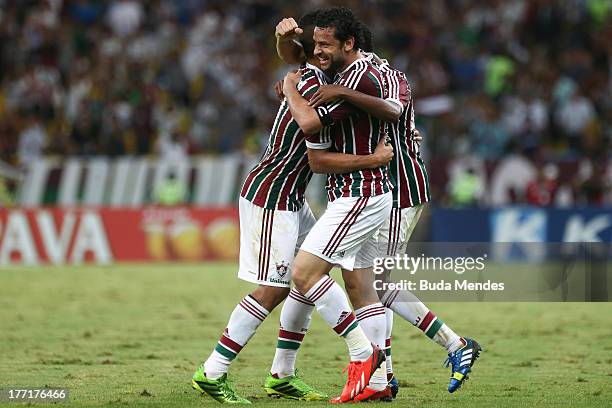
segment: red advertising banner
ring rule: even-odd
[[[58,264],[77,264],[85,262],[110,263],[117,261],[178,261],[237,260],[239,251],[239,225],[237,208],[146,207],[138,209],[92,208],[69,208],[0,209],[0,265],[49,263]]]

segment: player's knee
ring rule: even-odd
[[[305,268],[298,264],[294,264],[292,270],[292,280],[296,287],[298,291],[304,294],[303,289],[307,286],[308,282],[308,276],[306,268]]]
[[[351,271],[347,271],[343,270],[343,277],[345,288],[350,297],[353,293],[353,295],[358,295],[361,289],[360,281],[358,276]]]
[[[260,285],[256,290],[251,293],[251,296],[256,299],[258,303],[266,309],[266,310],[271,311],[279,305],[288,295],[290,289],[283,287],[274,287],[270,286]]]

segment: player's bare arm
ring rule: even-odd
[[[332,174],[338,174],[347,173],[364,169],[371,169],[385,166],[390,162],[394,155],[392,146],[382,137],[373,154],[365,155],[356,155],[333,152],[323,149],[308,149],[309,164],[313,173]]]
[[[275,32],[277,54],[286,64],[302,64],[306,59],[302,45],[297,40],[299,36],[303,31],[293,18],[285,18],[277,24]]]
[[[314,134],[320,131],[323,126],[314,108],[308,105],[308,101],[298,92],[296,87],[300,79],[300,73],[289,72],[285,77],[282,89],[288,103],[291,114],[305,134]]]
[[[322,85],[315,93],[310,100],[309,105],[314,108],[339,99],[343,99],[348,102],[382,120],[395,122],[400,118],[402,111],[402,107],[394,102],[360,92],[342,85],[334,84]]]
[[[393,149],[390,145],[386,145],[384,140],[379,143],[373,155],[355,155],[332,152],[322,149],[308,149],[309,163],[313,172],[318,173],[325,173],[338,174],[350,172],[363,169],[375,168],[386,165],[393,158]],[[322,124],[319,117],[314,109],[308,105],[307,100],[302,97],[297,90],[296,86],[300,77],[299,73],[288,72],[283,82],[283,92],[288,102],[291,114],[305,134],[312,134],[316,133],[322,129]]]

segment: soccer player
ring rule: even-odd
[[[430,200],[428,177],[415,136],[417,134],[414,121],[414,105],[410,87],[404,73],[391,67],[387,60],[380,60],[375,54],[373,59],[383,74],[388,92],[386,99],[397,104],[401,112],[399,120],[391,123],[389,129],[392,142],[396,153],[389,166],[389,170],[393,186],[393,207],[390,217],[381,228],[376,257],[385,257],[405,253],[407,244],[421,214],[424,204]],[[447,364],[451,364],[451,378],[447,390],[452,393],[461,387],[481,351],[480,345],[472,339],[460,337],[409,291],[394,290],[378,293],[386,308],[387,325],[385,350],[387,357],[386,363],[388,375],[395,397],[398,387],[393,374],[391,355],[391,336],[394,312],[424,332],[428,337],[447,350],[448,354]],[[363,108],[363,95],[345,86],[339,85],[323,85],[312,97],[310,103],[315,108],[342,99]],[[385,280],[389,279],[387,270]]]
[[[373,346],[356,319],[341,288],[328,274],[333,265],[338,265],[345,271],[359,270],[372,267],[373,257],[361,257],[373,243],[378,230],[390,214],[392,200],[386,167],[371,169],[358,168],[350,172],[334,169],[335,161],[326,159],[330,153],[326,150],[368,156],[384,132],[384,123],[370,114],[342,101],[313,110],[295,88],[300,78],[299,74],[289,73],[285,78],[283,87],[292,115],[307,135],[308,156],[313,169],[319,167],[317,163],[325,162],[324,167],[328,170],[327,185],[329,203],[325,212],[307,236],[294,261],[293,268],[293,280],[300,294],[314,304],[325,321],[346,341],[350,356],[347,382],[337,402],[346,402],[357,398],[369,383],[380,385],[382,391],[387,387],[386,375],[374,373],[384,362],[384,357],[379,347]],[[337,82],[378,98],[384,95],[382,75],[359,50],[362,45],[360,25],[350,10],[343,8],[332,8],[319,13],[314,33],[315,53],[323,70],[337,73]],[[364,313],[379,316],[384,330],[384,310],[372,287],[374,307]]]
[[[307,385],[295,375],[295,355],[309,326],[314,305],[294,290],[290,292],[291,266],[295,252],[315,221],[303,195],[312,174],[308,164],[304,134],[292,117],[285,100],[280,107],[270,137],[268,146],[260,162],[249,174],[243,186],[239,205],[241,240],[239,278],[258,284],[257,288],[241,300],[232,313],[222,336],[207,360],[196,370],[191,385],[222,403],[250,404],[248,400],[237,393],[226,379],[229,366],[272,310],[287,297],[281,313],[281,327],[277,351],[270,375],[266,378],[265,389],[268,394],[303,400],[317,400],[328,399],[325,394]],[[350,163],[345,172],[356,166],[364,169],[385,167],[393,155],[391,147],[379,142],[371,155],[352,156],[335,153],[343,161]],[[326,81],[322,72],[310,64],[301,70],[301,81],[296,92],[308,98]],[[312,63],[312,35],[315,13],[310,13],[301,19],[301,26],[306,30],[303,40],[304,49]]]
[[[393,184],[393,209],[391,215],[381,230],[381,236],[374,257],[394,256],[399,253],[405,253],[408,241],[418,221],[424,204],[430,200],[427,172],[419,152],[420,136],[414,125],[414,106],[410,88],[405,75],[401,71],[393,69],[386,60],[381,60],[373,54],[373,60],[384,75],[386,91],[386,100],[395,105],[397,110],[397,116],[393,117],[393,110],[388,110],[390,115],[392,143],[397,153],[390,164],[390,173]],[[379,293],[380,297],[385,303],[386,327],[385,349],[387,356],[386,366],[393,396],[397,394],[398,384],[393,374],[391,355],[391,335],[393,319],[393,310],[406,320],[422,330],[426,335],[448,351],[448,361],[451,365],[451,379],[447,390],[452,393],[462,385],[481,350],[480,345],[472,339],[460,337],[438,318],[417,298],[410,292],[391,291]],[[366,95],[348,87],[337,84],[321,86],[308,103],[315,108],[342,99],[364,110],[368,110],[376,98]],[[359,275],[343,273],[349,297],[352,302],[362,296],[363,288],[369,286],[370,280],[359,281]],[[297,47],[287,47],[278,53],[283,60],[289,63],[295,63],[298,57]],[[371,35],[367,26],[363,25],[364,49],[372,52]],[[362,278],[373,275],[370,269],[363,271]],[[388,281],[390,271],[386,271],[384,278]],[[366,330],[368,337],[373,341],[373,336]]]

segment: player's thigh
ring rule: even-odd
[[[298,212],[284,211],[261,208],[242,198],[239,203],[240,219],[240,261],[239,278],[250,282],[268,286],[283,287],[289,287],[291,279],[291,265],[294,259],[295,247],[299,233],[299,219]]]
[[[295,248],[296,255],[299,250],[305,239],[312,229],[316,223],[316,219],[313,214],[306,200],[304,204],[300,210],[298,215],[299,219],[299,226],[298,237]]]
[[[381,229],[377,249],[378,257],[393,257],[397,255],[404,255],[407,245],[414,230],[417,224],[423,209],[423,205],[419,205],[414,207],[404,208],[393,208],[388,219]]]
[[[354,197],[341,198],[329,203],[325,212],[316,223],[301,246],[301,250],[308,252],[332,264],[338,265],[344,269],[353,270],[356,256],[364,242],[374,236],[388,215],[391,208],[391,195],[386,195],[371,197]]]

